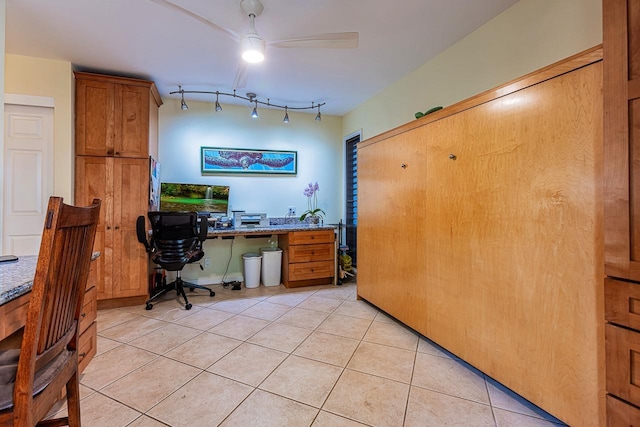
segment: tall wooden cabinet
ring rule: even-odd
[[[618,427],[640,424],[640,384],[637,379],[640,368],[640,284],[640,0],[603,0],[604,93],[605,193],[605,273],[609,277],[605,278],[606,360],[607,416],[609,426]]]
[[[596,48],[359,144],[358,153],[358,296],[377,306],[572,426],[601,426],[605,421],[604,376],[603,286],[602,101],[602,50]]]
[[[139,215],[147,215],[149,195],[149,155],[157,156],[157,130],[158,110],[161,100],[153,82],[86,73],[76,73],[76,136],[75,197],[76,203],[82,204],[99,197],[103,202],[94,250],[101,252],[102,256],[96,260],[94,281],[100,306],[131,304],[141,302],[148,296],[148,260],[143,246],[136,240],[135,221]]]

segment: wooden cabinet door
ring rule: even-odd
[[[149,135],[150,93],[147,87],[124,85],[118,84],[115,88],[115,133],[114,150],[113,155],[117,157],[140,158],[146,158],[149,154]]]
[[[115,85],[109,82],[84,79],[76,79],[76,155],[103,156],[111,156],[114,152],[115,124],[114,108],[115,104]]]
[[[425,240],[429,238],[424,232],[425,223],[429,220],[429,209],[425,196],[426,156],[426,127],[372,144],[358,148],[358,180],[359,190],[358,225],[358,295],[414,328],[419,330],[425,326],[427,303],[425,296],[426,282],[425,265]]]
[[[113,292],[112,298],[118,298],[145,295],[147,291],[147,256],[144,246],[138,242],[136,234],[136,221],[139,215],[146,215],[148,208],[149,191],[148,187],[149,177],[149,163],[147,159],[115,158],[114,162],[113,175],[113,192],[114,196],[113,209],[113,227],[115,231],[113,245]]]
[[[95,197],[102,201],[99,222],[97,228],[94,246],[94,250],[101,253],[100,257],[93,262],[89,280],[96,285],[97,299],[108,299],[112,297],[112,279],[111,268],[113,256],[113,235],[114,231],[112,227],[113,221],[113,158],[86,156],[77,156],[75,170],[75,203],[81,205],[88,205]]]
[[[605,271],[608,276],[640,281],[640,2],[624,0],[604,0],[603,7],[604,89],[605,114],[604,118],[605,158]]]

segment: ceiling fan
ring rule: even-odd
[[[359,37],[357,32],[326,33],[296,37],[282,40],[267,41],[255,30],[255,18],[262,14],[264,7],[260,0],[241,0],[239,5],[249,18],[250,24],[250,30],[243,34],[219,25],[202,16],[168,0],[149,0],[157,4],[179,12],[206,25],[211,28],[232,38],[240,43],[243,61],[241,61],[233,84],[233,89],[245,88],[247,78],[247,63],[254,63],[261,62],[264,58],[266,45],[276,48],[308,48],[331,49],[344,49],[357,48]]]

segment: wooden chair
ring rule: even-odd
[[[0,383],[0,426],[66,425],[80,426],[80,406],[78,370],[78,354],[79,318],[89,271],[101,200],[94,200],[92,206],[84,208],[65,205],[62,198],[50,197],[22,342],[20,350],[8,350],[0,354],[0,368],[6,372],[15,369],[15,380],[4,384]],[[41,422],[59,397],[65,385],[68,411],[68,417]]]

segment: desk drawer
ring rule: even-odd
[[[293,264],[289,264],[289,281],[305,280],[321,278],[332,277],[334,274],[335,266],[333,261],[321,261],[317,262],[313,262]]]
[[[93,322],[87,329],[87,330],[80,335],[79,339],[78,352],[79,372],[82,372],[97,352],[97,323]]]
[[[640,333],[610,324],[605,324],[606,378],[606,391],[637,406],[640,406]]]
[[[290,232],[288,236],[288,241],[289,245],[307,244],[328,243],[333,243],[335,238],[333,230],[319,230],[317,231],[310,231]]]
[[[289,246],[289,262],[294,263],[314,261],[319,261],[332,260],[334,253],[334,245],[331,243],[327,243],[323,244],[301,245]]]
[[[96,320],[97,316],[97,292],[95,287],[93,287],[86,292],[84,298],[83,305],[80,316],[80,332],[81,334]]]
[[[607,427],[623,427],[640,426],[640,409],[633,406],[612,396],[607,396],[606,400],[607,412]]]
[[[640,330],[640,285],[609,278],[605,278],[605,319],[610,322],[635,329]]]

